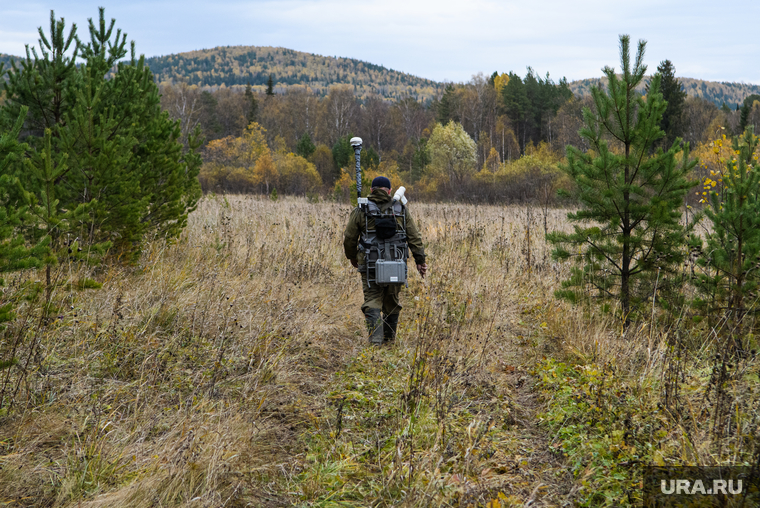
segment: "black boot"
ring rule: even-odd
[[[381,325],[381,309],[370,308],[365,311],[365,319],[369,335],[369,340],[371,344],[380,345],[383,343],[383,328]]]
[[[383,329],[384,327],[384,337],[386,341],[391,341],[395,339],[398,323],[399,317],[399,313],[393,313],[395,314],[386,315],[384,318]]]

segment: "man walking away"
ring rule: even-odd
[[[379,210],[379,214],[392,214],[396,220],[395,229],[403,231],[404,223],[406,243],[411,251],[418,271],[423,278],[427,271],[426,257],[420,233],[406,207],[394,201],[391,195],[391,183],[387,177],[381,176],[373,180],[368,200],[373,204],[365,205],[364,209],[359,206],[352,211],[344,235],[344,251],[347,258],[361,274],[364,299],[362,310],[364,314],[371,344],[380,345],[395,338],[401,307],[399,297],[402,283],[379,284],[372,281],[371,272],[377,272],[372,265],[372,261],[365,259],[365,249],[360,247],[360,240],[366,245],[379,243],[375,237],[366,238],[367,222],[369,220],[369,231],[376,230],[381,234],[381,228],[373,222],[380,221],[367,214],[366,209]],[[385,242],[385,249],[388,250],[388,242]],[[384,259],[389,259],[387,252]]]

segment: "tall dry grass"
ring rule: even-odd
[[[550,357],[580,364],[613,365],[621,384],[640,394],[642,407],[657,407],[660,378],[668,364],[668,331],[656,323],[640,323],[634,333],[623,334],[613,318],[586,307],[572,308],[551,296],[570,267],[552,261],[543,231],[569,228],[563,211],[534,208],[411,203],[411,208],[428,248],[430,273],[425,281],[414,275],[403,297],[402,323],[396,344],[379,350],[368,347],[364,336],[359,277],[342,255],[342,232],[351,209],[332,203],[310,203],[292,198],[275,201],[247,196],[210,196],[203,199],[177,243],[153,240],[136,266],[108,264],[89,270],[71,265],[59,266],[52,300],[57,309],[52,319],[39,321],[39,307],[22,304],[17,322],[4,333],[24,337],[18,357],[29,361],[10,370],[9,384],[18,387],[0,422],[0,500],[24,506],[326,506],[339,502],[355,506],[483,505],[499,497],[503,506],[531,503],[548,506],[571,501],[580,495],[574,478],[566,473],[562,455],[551,447],[554,437],[538,423],[541,413],[551,410],[551,396],[540,399],[527,372]],[[677,436],[680,423],[671,423],[670,458],[693,448],[700,458],[715,452],[706,433],[695,447]],[[19,288],[41,278],[31,272],[20,275],[10,288]],[[87,276],[104,284],[101,289],[76,289]]]
[[[152,241],[138,266],[105,265],[94,270],[103,289],[78,291],[66,285],[84,275],[71,266],[59,266],[60,282],[53,297],[61,313],[37,335],[39,360],[26,375],[14,407],[1,426],[5,453],[0,474],[0,498],[30,505],[77,505],[82,498],[108,506],[179,505],[197,498],[201,504],[217,506],[242,495],[248,484],[259,486],[245,496],[267,496],[266,486],[284,473],[276,458],[286,456],[306,410],[293,408],[298,398],[316,394],[337,357],[362,345],[355,338],[359,326],[345,317],[355,300],[354,278],[335,250],[341,239],[340,223],[348,212],[328,206],[230,197],[203,200],[178,244]]]

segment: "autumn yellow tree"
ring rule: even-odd
[[[257,123],[253,122],[245,130],[241,137],[234,137],[230,136],[217,140],[211,141],[207,147],[205,161],[199,176],[204,189],[221,188],[227,190],[248,190],[255,185],[259,185],[255,172],[255,167],[260,158],[270,152],[266,139],[266,130]]]
[[[245,130],[242,137],[238,138],[238,144],[239,156],[243,164],[249,166],[256,163],[261,156],[269,152],[266,135],[266,130],[256,122],[252,122]]]
[[[314,164],[302,157],[292,153],[278,156],[276,162],[276,170],[277,174],[275,178],[279,179],[280,192],[291,194],[303,194],[307,192],[312,192],[320,188],[322,184],[322,180]],[[264,178],[265,174],[263,171],[268,168],[262,165],[262,169],[261,177]],[[265,163],[267,157],[262,157],[258,162]]]
[[[266,194],[270,194],[270,185],[273,187],[277,185],[279,175],[273,159],[270,153],[267,150],[257,161],[253,169],[253,182],[255,185],[264,186]]]
[[[447,178],[452,185],[458,185],[464,182],[468,177],[474,173],[476,162],[476,143],[458,122],[451,121],[445,126],[437,124],[427,144],[431,159],[430,168],[436,176]]]
[[[332,186],[338,176],[339,176],[335,166],[330,148],[324,144],[318,144],[314,152],[308,159],[314,164],[324,184],[332,188]]]
[[[494,144],[497,146],[501,156],[501,161],[509,161],[516,158],[520,155],[518,142],[513,130],[510,125],[511,123],[506,115],[502,115],[497,118],[495,126]]]
[[[501,75],[494,76],[494,87],[498,95],[500,96],[502,92],[503,87],[507,85],[509,81],[509,75],[505,73],[499,74]]]
[[[484,164],[483,169],[492,172],[490,173],[494,173],[499,170],[500,162],[500,158],[498,153],[494,147],[491,147],[490,151],[486,160]]]

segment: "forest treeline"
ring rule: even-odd
[[[245,46],[226,46],[146,58],[146,64],[154,74],[157,82],[174,85],[184,83],[212,90],[222,87],[243,90],[249,83],[255,92],[264,93],[271,79],[275,93],[282,94],[293,88],[309,89],[319,96],[327,95],[331,87],[345,85],[352,88],[356,96],[363,99],[376,94],[392,101],[411,96],[424,103],[440,96],[447,84],[423,78],[352,58],[324,56],[277,47]],[[687,96],[703,98],[721,107],[724,103],[734,110],[748,95],[760,94],[760,85],[732,82],[719,82],[683,77],[679,79]],[[604,85],[605,78],[595,77],[568,82],[573,93],[579,96],[589,95],[593,85]],[[0,53],[0,61],[9,69],[11,61],[20,58]],[[650,75],[639,87],[640,92],[651,79]]]
[[[204,164],[199,177],[206,192],[249,192],[312,193],[348,199],[352,192],[353,154],[347,140],[357,135],[365,139],[362,160],[368,178],[381,173],[389,175],[396,185],[406,185],[421,199],[456,199],[477,202],[556,201],[556,191],[568,183],[558,166],[568,145],[588,150],[578,131],[582,128],[584,108],[594,109],[591,96],[576,96],[565,79],[555,82],[549,75],[541,76],[529,68],[524,77],[514,73],[476,75],[467,83],[447,85],[438,96],[427,102],[408,97],[392,101],[376,94],[361,99],[350,86],[333,86],[325,96],[302,88],[291,88],[279,94],[271,84],[263,94],[248,86],[243,89],[221,88],[212,91],[185,84],[161,84],[162,107],[179,122],[185,139],[197,127],[205,137]],[[709,100],[687,96],[671,62],[663,62],[659,68],[668,107],[661,126],[666,133],[661,148],[680,137],[694,149],[724,133],[740,134],[749,124],[760,128],[760,95],[747,96],[741,108],[719,107]]]
[[[183,82],[213,89],[223,86],[243,89],[249,82],[255,91],[264,93],[271,75],[276,93],[283,93],[293,87],[307,87],[319,95],[326,95],[332,86],[341,85],[350,86],[358,97],[363,99],[374,94],[393,100],[411,96],[423,102],[431,100],[440,95],[446,84],[404,73],[378,65],[351,58],[324,56],[283,48],[251,46],[228,46],[147,58],[146,63],[155,75],[157,82],[175,84]],[[708,81],[685,77],[679,79],[687,95],[706,99],[720,106],[724,103],[733,109],[750,94],[760,94],[760,85],[741,83]],[[578,96],[590,95],[591,86],[603,83],[604,78],[591,78],[569,82],[570,89]],[[651,79],[651,75],[641,86],[641,90]]]
[[[205,191],[305,193],[349,199],[354,178],[350,173],[353,163],[348,139],[356,134],[365,140],[363,161],[368,177],[381,172],[392,176],[395,184],[410,187],[418,198],[471,200],[476,202],[555,201],[556,191],[565,181],[559,166],[567,145],[587,149],[580,135],[584,107],[593,107],[588,90],[593,83],[604,85],[603,78],[571,83],[542,76],[529,68],[526,73],[478,74],[466,83],[440,84],[356,60],[317,56],[280,48],[239,46],[145,59],[161,92],[161,107],[180,124],[181,138],[186,146],[196,129],[202,134],[204,165],[199,177]],[[740,134],[746,126],[760,124],[760,111],[752,106],[758,96],[752,86],[730,83],[709,83],[675,76],[675,68],[668,62],[663,82],[668,108],[662,124],[669,144],[680,135],[693,149],[724,132]],[[461,147],[428,144],[437,127],[443,132],[451,121],[454,125],[447,139],[459,140]],[[438,156],[442,150],[452,152],[460,167],[455,169]],[[246,144],[263,140],[266,150]],[[649,77],[637,89],[645,95]],[[267,155],[257,170],[256,162],[265,151]]]

